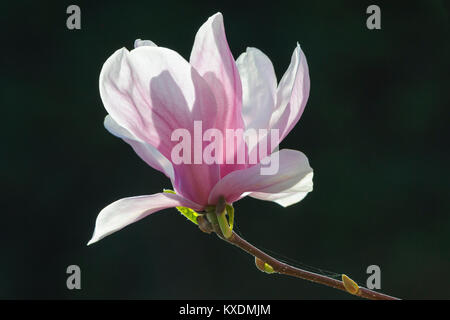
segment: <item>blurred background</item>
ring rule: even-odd
[[[168,178],[144,164],[128,145],[108,133],[102,125],[106,112],[99,97],[98,78],[102,65],[115,50],[124,46],[131,50],[135,38],[150,39],[158,45],[174,49],[188,60],[195,34],[204,21],[218,11],[223,12],[228,41],[235,59],[249,46],[259,48],[272,59],[278,78],[283,75],[298,40],[307,57],[311,80],[310,98],[302,118],[280,147],[303,150],[315,171],[314,190],[302,202],[287,208],[247,197],[235,204],[237,229],[248,241],[281,259],[348,275],[365,287],[368,265],[378,265],[381,269],[381,292],[409,299],[450,299],[450,233],[448,124],[449,120],[449,3],[442,1],[289,1],[247,2],[147,1],[10,2],[1,4],[2,55],[1,64],[2,147],[0,160],[1,166],[0,297],[4,299],[306,299],[357,299],[345,293],[301,280],[278,275],[267,275],[257,270],[251,257],[211,235],[204,234],[173,209],[156,213],[87,248],[98,212],[113,201],[130,196],[152,194],[171,187]],[[73,264],[81,267],[81,290],[67,290],[66,285],[66,267]],[[366,9],[372,3],[381,7],[381,30],[368,31]],[[66,9],[71,3],[81,7],[81,30],[68,30]]]

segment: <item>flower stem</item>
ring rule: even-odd
[[[329,277],[304,270],[291,266],[285,263],[281,262],[255,247],[239,236],[233,231],[229,238],[225,238],[220,234],[217,235],[222,239],[240,248],[256,258],[261,260],[273,268],[274,272],[299,278],[322,284],[327,286],[347,292],[363,298],[374,300],[399,300],[398,298],[370,290],[366,288],[357,286],[355,282],[353,290],[350,290],[345,287],[344,282]],[[345,276],[347,281],[348,277]]]

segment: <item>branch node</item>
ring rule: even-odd
[[[354,281],[346,275],[344,274],[342,274],[342,278],[343,284],[345,288],[350,294],[357,295],[360,289],[356,282]]]
[[[275,272],[272,266],[271,266],[262,260],[257,257],[255,257],[255,264],[258,269],[263,272],[270,274],[275,273]]]

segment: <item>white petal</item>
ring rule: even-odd
[[[247,48],[246,52],[241,54],[236,62],[242,82],[243,98],[243,102],[242,113],[246,129],[268,129],[270,119],[275,108],[277,81],[274,69],[271,61],[266,55],[256,48]]]
[[[134,43],[134,48],[136,48],[142,46],[155,46],[157,45],[153,42],[149,40],[146,40],[136,39]]]
[[[299,120],[304,110],[309,96],[310,86],[309,72],[306,58],[298,44],[293,53],[290,65],[280,81],[277,91],[277,101],[275,110],[270,121],[269,128],[279,129],[280,135],[280,142],[286,136]]]
[[[135,136],[157,148],[165,156],[169,159],[172,148],[176,143],[171,141],[171,134],[175,129],[180,128],[192,129],[194,120],[203,119],[203,129],[213,127],[215,122],[216,104],[208,85],[194,69],[176,52],[166,48],[150,46],[141,46],[129,52],[124,48],[115,52],[104,64],[99,78],[100,94],[105,108],[111,116],[120,126],[125,128]]]
[[[179,206],[183,206],[191,208],[195,210],[202,210],[202,207],[176,194],[162,193],[158,193],[158,194],[125,198],[114,202],[103,209],[99,214],[96,220],[94,233],[92,238],[88,243],[88,245],[92,244],[109,235],[155,212],[168,208]]]
[[[151,46],[141,46],[129,52],[125,49],[117,50],[105,63],[101,72],[99,81],[101,98],[107,111],[117,124],[126,129],[137,138],[155,147],[165,157],[170,160],[173,148],[178,142],[171,139],[173,132],[177,129],[186,129],[192,134],[195,120],[201,120],[204,131],[214,127],[216,120],[216,105],[214,97],[207,83],[189,63],[176,52],[166,48]],[[206,204],[209,192],[220,177],[220,168],[218,164],[210,165],[204,164],[194,165],[181,164],[174,166],[175,180],[173,186],[178,193],[198,203]],[[202,184],[197,183],[196,179],[202,179]]]
[[[250,194],[249,196],[260,200],[272,201],[284,207],[292,205],[302,200],[313,188],[313,180],[312,182],[313,175],[313,171],[312,173],[307,174],[304,178],[300,180],[298,184],[280,193],[267,193],[255,192]],[[309,190],[307,191],[300,191],[302,190]]]
[[[129,144],[138,155],[149,165],[153,168],[164,173],[173,183],[174,179],[174,170],[171,162],[160,153],[156,148],[149,144],[144,142],[136,137],[126,129],[122,127],[115,122],[110,115],[105,116],[104,124],[105,128],[112,134],[122,139]]]
[[[214,187],[209,196],[209,204],[215,205],[222,195],[227,202],[231,203],[242,198],[245,192],[252,192],[271,194],[298,192],[308,192],[312,191],[312,173],[312,169],[309,165],[308,160],[304,154],[295,150],[284,149],[274,153],[270,156],[271,162],[278,162],[278,170],[272,175],[261,175],[261,167],[265,167],[260,163],[249,168],[232,172],[220,180]]]

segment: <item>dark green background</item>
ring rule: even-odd
[[[353,299],[345,293],[297,279],[263,274],[256,269],[251,257],[212,236],[205,235],[173,209],[157,213],[87,248],[98,212],[109,203],[123,197],[156,193],[170,186],[169,180],[139,159],[128,145],[111,135],[103,127],[104,111],[98,90],[98,78],[103,62],[117,49],[124,46],[131,49],[136,38],[150,39],[159,45],[174,49],[188,59],[196,31],[207,18],[218,11],[223,12],[228,40],[235,58],[249,46],[259,48],[272,59],[279,80],[287,67],[297,40],[308,58],[311,81],[310,99],[301,120],[281,146],[304,151],[315,171],[314,190],[300,203],[285,209],[275,204],[246,198],[235,204],[238,230],[250,242],[273,253],[308,265],[347,274],[365,286],[367,265],[375,264],[381,267],[382,291],[403,298],[450,298],[449,144],[446,131],[449,121],[449,2],[439,1],[301,1],[239,2],[155,1],[78,1],[82,14],[82,30],[70,31],[66,27],[68,1],[1,3],[2,54],[1,67],[1,173],[0,298],[21,298],[220,299]],[[371,31],[366,28],[366,7],[374,2],[382,10],[382,30]],[[66,267],[72,264],[80,265],[82,272],[82,291],[66,289]]]

